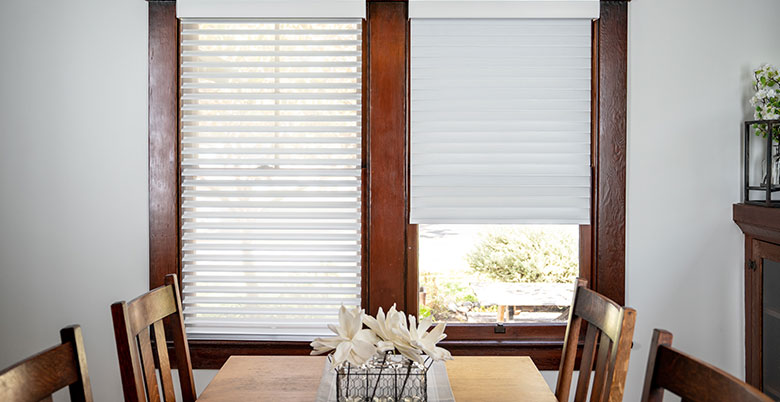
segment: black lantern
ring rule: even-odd
[[[754,120],[744,122],[744,202],[748,204],[772,207],[780,207],[780,120]]]

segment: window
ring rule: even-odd
[[[340,306],[361,306],[361,115],[362,20],[185,19],[181,21],[181,202],[182,286],[186,331],[192,339],[307,340],[330,333],[326,325],[336,321]]]
[[[420,313],[440,320],[465,323],[526,322],[565,322],[575,279],[579,274],[579,225],[590,225],[591,171],[591,19],[491,19],[413,18],[411,26],[411,223],[419,223]]]
[[[324,7],[309,6],[314,2],[303,0],[279,2],[265,0],[233,2],[203,0],[149,1],[149,158],[150,288],[161,286],[167,273],[182,274],[184,253],[180,244],[183,237],[182,206],[183,199],[180,166],[184,144],[179,140],[180,110],[179,84],[180,68],[179,42],[182,38],[176,11],[187,5],[200,5],[242,7],[253,4],[255,8],[270,4],[287,9],[285,15],[263,15],[255,11],[241,13],[246,18],[366,18],[361,27],[362,63],[361,108],[362,140],[361,216],[363,220],[361,234],[361,304],[373,313],[379,307],[396,302],[407,311],[418,311],[418,230],[422,225],[410,224],[406,202],[409,198],[407,124],[411,94],[407,90],[410,60],[406,50],[410,43],[408,20],[421,0],[363,3],[356,1],[349,7],[363,14],[344,14],[341,6],[353,0],[327,3],[328,16],[319,15]],[[580,269],[593,288],[622,304],[624,288],[626,54],[627,2],[615,1],[601,3],[600,19],[593,23],[594,82],[592,142],[594,169],[592,175],[591,226],[579,226]],[[448,325],[446,346],[456,354],[510,354],[531,355],[539,369],[556,369],[560,358],[564,325],[532,324],[508,324],[502,337],[495,333],[493,326],[479,326],[478,333],[464,330],[462,325]],[[261,336],[254,333],[227,340],[211,335],[189,340],[194,368],[219,368],[231,354],[306,354],[310,349],[308,342],[284,340],[297,338]],[[208,18],[202,6],[199,12],[181,17]],[[583,10],[584,1],[569,1],[572,9]],[[235,13],[224,12],[214,18],[236,17]],[[462,0],[447,2],[447,9],[452,9]],[[304,10],[311,15],[294,15]]]

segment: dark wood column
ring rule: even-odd
[[[627,99],[627,31],[628,3],[621,1],[602,1],[600,18],[598,22],[598,97],[596,165],[594,181],[595,199],[594,223],[596,232],[594,237],[594,251],[593,288],[621,305],[625,305],[625,244],[626,200],[626,121]]]
[[[176,17],[176,3],[171,1],[149,1],[149,49],[148,91],[149,187],[149,254],[150,272],[149,283],[150,289],[164,285],[164,276],[171,273],[179,274],[179,221],[178,110],[178,21]]]
[[[407,310],[406,301],[407,193],[407,120],[406,113],[407,91],[407,4],[403,2],[368,2],[368,47],[369,51],[368,78],[369,83],[368,106],[369,110],[368,141],[368,189],[369,193],[368,220],[369,255],[368,260],[368,299],[369,313],[374,315],[380,306],[386,309],[396,302],[399,309]]]

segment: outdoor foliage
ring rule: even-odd
[[[542,228],[527,227],[520,229],[509,229],[485,234],[482,239],[466,257],[472,270],[493,280],[501,282],[538,282],[559,283],[570,282],[577,276],[578,262],[578,254],[576,250],[576,239],[571,233],[546,230]]]

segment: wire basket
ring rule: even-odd
[[[336,376],[337,402],[422,402],[427,401],[427,372],[433,362],[430,357],[425,357],[423,364],[416,363],[401,355],[388,352],[384,354],[375,356],[365,364],[361,366],[355,366],[347,362],[335,368]]]

